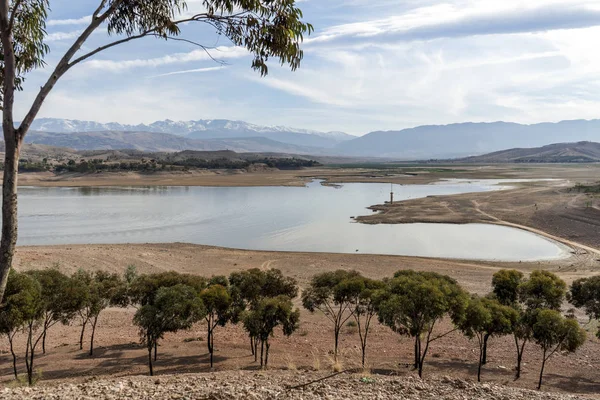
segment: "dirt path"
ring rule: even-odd
[[[501,219],[489,213],[482,210],[477,200],[472,200],[475,210],[487,218],[491,219],[494,224],[512,227],[528,231],[548,238],[576,249],[580,249],[593,254],[600,255],[600,250],[571,240],[565,239],[555,235],[550,234],[544,231],[524,225],[510,222]]]

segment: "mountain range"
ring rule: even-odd
[[[581,163],[600,162],[600,143],[583,141],[575,143],[560,143],[534,148],[517,148],[504,150],[483,155],[454,160],[458,162],[486,163]]]
[[[260,137],[295,145],[331,148],[343,141],[354,139],[356,137],[342,132],[323,132],[312,130],[291,128],[279,126],[272,127],[256,125],[241,121],[217,120],[174,121],[170,120],[158,121],[147,125],[143,124],[133,125],[114,123],[102,123],[91,121],[86,121],[46,118],[42,118],[34,121],[30,129],[35,131],[57,133],[75,133],[108,131],[117,132],[138,132],[163,133],[181,136],[191,139],[215,139],[238,138],[249,138]]]
[[[404,160],[460,158],[479,155],[511,148],[531,148],[555,143],[589,141],[600,142],[600,120],[578,120],[528,125],[504,122],[482,123],[465,123],[446,125],[429,125],[395,131],[376,131],[357,137],[340,132],[323,132],[301,129],[259,126],[240,121],[218,120],[205,120],[178,122],[168,120],[155,122],[148,125],[131,125],[45,118],[36,120],[26,138],[26,142],[74,148],[78,150],[97,149],[136,149],[146,151],[217,150],[232,150],[238,152],[269,152],[359,157],[383,157]]]

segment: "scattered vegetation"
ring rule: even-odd
[[[148,159],[144,158],[128,161],[124,160],[86,159],[77,160],[73,159],[51,162],[46,159],[40,162],[23,159],[19,161],[19,172],[42,172],[49,171],[57,173],[93,173],[102,171],[111,172],[124,172],[129,171],[147,173],[161,171],[187,171],[193,169],[204,169],[213,170],[217,169],[232,170],[248,169],[254,166],[261,166],[283,170],[290,170],[314,167],[322,165],[317,161],[291,157],[267,157],[248,159],[249,160],[223,157],[212,159],[205,159],[197,157],[192,157],[180,159],[172,159],[172,156],[162,156],[155,159]]]
[[[93,354],[93,338],[100,313],[108,306],[136,307],[133,323],[139,328],[140,341],[147,348],[149,373],[153,375],[158,345],[166,333],[188,330],[198,323],[206,323],[208,353],[213,367],[214,334],[217,327],[241,322],[250,339],[250,350],[263,369],[268,368],[271,339],[277,331],[289,336],[299,329],[300,311],[292,304],[299,287],[293,278],[283,276],[281,271],[252,269],[209,278],[173,272],[139,275],[131,265],[122,276],[101,272],[90,273],[81,270],[68,277],[55,268],[20,273],[11,271],[4,300],[0,307],[0,332],[9,342],[15,379],[19,380],[19,356],[21,350],[15,343],[25,343],[24,356],[28,384],[33,384],[37,377],[34,367],[36,351],[41,343],[43,352],[49,331],[56,323],[69,324],[77,319],[81,320],[80,350],[87,325],[91,327],[89,355]],[[528,278],[516,270],[501,270],[493,275],[491,293],[485,297],[471,296],[452,278],[432,272],[399,271],[391,278],[371,280],[354,271],[339,270],[315,275],[301,297],[303,306],[311,312],[321,312],[333,323],[334,345],[331,360],[331,369],[342,371],[342,362],[339,358],[339,332],[344,325],[352,326],[360,338],[363,369],[366,364],[367,341],[373,316],[399,334],[412,337],[414,345],[414,369],[422,376],[424,364],[433,342],[457,330],[477,341],[479,355],[477,378],[481,381],[481,371],[486,362],[488,338],[513,334],[516,347],[516,380],[520,377],[525,346],[530,342],[538,345],[543,355],[537,388],[542,386],[544,369],[553,354],[574,352],[585,342],[586,334],[571,314],[563,315],[560,310],[565,298],[592,318],[600,318],[600,277],[586,278],[575,281],[567,294],[566,283],[548,271],[533,271]],[[438,328],[446,317],[454,326],[442,331]],[[314,368],[321,367],[317,356]],[[184,342],[200,341],[195,337]],[[20,333],[24,338],[15,341]]]
[[[570,191],[574,191],[580,193],[584,193],[595,194],[600,193],[600,183],[590,184],[586,185],[586,184],[577,183],[577,184],[569,189]]]

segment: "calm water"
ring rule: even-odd
[[[390,184],[359,183],[345,184],[339,188],[323,186],[318,182],[312,182],[306,187],[264,187],[242,188],[234,187],[62,188],[20,188],[20,245],[183,242],[247,249],[325,252],[388,254],[479,259],[519,260],[550,259],[564,257],[565,251],[563,247],[536,235],[512,228],[481,224],[459,225],[440,224],[366,225],[353,222],[350,217],[372,213],[365,208],[389,199]],[[394,186],[395,198],[399,200],[437,195],[496,190],[498,181],[456,181],[430,185]]]

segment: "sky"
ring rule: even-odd
[[[313,24],[316,31],[302,43],[305,53],[301,68],[294,72],[272,60],[268,76],[264,78],[250,68],[252,57],[204,24],[186,24],[180,36],[215,48],[210,56],[226,62],[225,66],[218,65],[202,50],[190,44],[147,38],[108,50],[73,68],[59,81],[38,116],[136,124],[162,120],[233,119],[264,125],[280,125],[361,135],[378,130],[396,130],[420,125],[474,122],[509,121],[523,123],[600,118],[600,0],[296,0],[304,15],[304,20]],[[50,0],[51,10],[46,41],[52,50],[46,59],[48,67],[29,73],[24,91],[17,94],[15,106],[17,119],[23,116],[54,65],[86,25],[99,0]],[[102,26],[85,44],[83,51],[95,48],[113,39]],[[188,0],[188,13],[202,10],[202,0]]]

